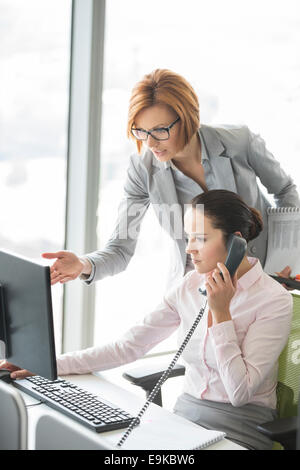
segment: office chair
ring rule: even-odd
[[[11,385],[0,380],[0,450],[27,450],[27,412],[24,401],[20,393]]]
[[[298,416],[297,425],[297,429],[296,434],[297,432],[296,450],[300,450],[300,400],[298,400]]]
[[[300,348],[300,295],[292,294],[293,298],[293,315],[290,335],[286,346],[282,352],[279,359],[277,394],[277,401],[278,419],[258,426],[258,430],[268,436],[271,440],[276,441],[273,449],[296,449],[297,423],[297,414],[300,383],[300,352]],[[155,367],[140,367],[124,373],[123,377],[128,380],[133,384],[140,387],[145,390],[147,398],[169,364],[163,364],[161,368]],[[171,374],[169,378],[184,375],[185,369],[184,365],[177,364]],[[154,401],[157,405],[162,406],[162,397],[160,392]],[[300,448],[300,436],[298,436],[299,446]],[[299,427],[300,425],[300,415],[299,418]]]
[[[277,403],[278,419],[267,423],[263,423],[257,427],[259,431],[266,435],[272,440],[282,445],[285,450],[296,450],[297,428],[297,418],[299,402],[300,376],[300,295],[293,294],[293,314],[291,330],[287,343],[279,358],[278,380],[277,391]],[[280,447],[277,443],[273,449],[279,449]]]

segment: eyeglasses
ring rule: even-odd
[[[132,135],[138,140],[146,141],[147,140],[149,135],[151,135],[154,139],[159,141],[168,140],[170,137],[170,129],[180,120],[179,116],[174,122],[167,127],[163,127],[154,129],[151,131],[147,131],[143,129],[136,128],[132,128],[131,131]]]

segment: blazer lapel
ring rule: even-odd
[[[205,144],[208,157],[211,175],[207,176],[210,180],[209,189],[225,189],[236,193],[237,189],[230,156],[228,156],[226,149],[215,130],[211,127],[202,125],[199,131]],[[204,161],[202,165],[205,165]]]
[[[165,165],[159,162],[155,162],[153,167],[152,182],[152,187],[150,191],[152,198],[152,203],[162,226],[169,232],[173,239],[175,239],[181,252],[183,258],[185,259],[185,244],[183,226],[183,213],[180,203],[179,205],[175,184],[173,178],[172,172],[170,167],[165,167]]]
[[[153,174],[153,187],[151,192],[155,194],[158,200],[157,202],[160,203],[171,205],[178,203],[177,193],[171,169],[170,167],[165,168],[162,164],[159,168],[155,165],[156,170]]]

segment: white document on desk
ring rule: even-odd
[[[290,266],[292,270],[291,277],[300,274],[300,208],[268,208],[268,242],[267,255],[264,270],[267,273],[273,275],[277,272],[280,272],[285,266]]]
[[[170,414],[170,418],[164,416],[162,420],[156,419],[151,419],[144,418],[141,424],[134,428],[130,435],[120,448],[120,450],[193,450],[205,448],[221,440],[225,437],[225,433],[217,430],[207,430],[175,414]],[[120,439],[120,431],[118,431],[118,439],[114,431],[104,437],[114,446],[117,446]]]

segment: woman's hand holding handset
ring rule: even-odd
[[[232,319],[230,313],[229,306],[230,308],[230,303],[236,291],[237,279],[237,273],[235,273],[232,279],[224,263],[217,263],[218,268],[215,269],[211,272],[206,274],[206,287],[209,309],[209,315],[208,319],[209,325],[224,322]],[[223,279],[220,273],[222,273]]]

